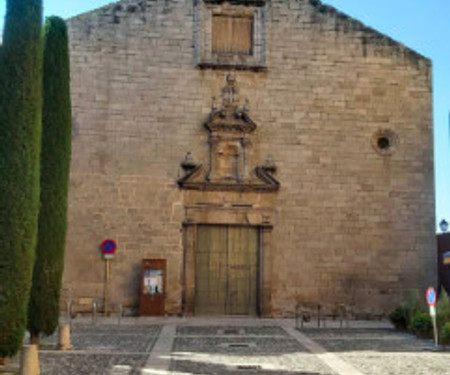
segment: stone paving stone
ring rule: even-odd
[[[212,374],[217,375],[228,374],[251,375],[259,374],[268,375],[324,375],[324,372],[313,372],[297,371],[277,369],[272,370],[270,369],[264,369],[259,365],[248,365],[232,366],[213,364],[205,363],[200,365],[189,361],[177,361],[175,365],[171,370],[178,373],[195,374]]]
[[[129,374],[138,374],[137,369],[141,367],[145,361],[147,355],[120,355],[98,354],[76,353],[77,352],[67,353],[58,352],[60,353],[40,351],[40,355],[41,375],[109,375],[116,364],[118,365],[130,367]]]
[[[333,338],[350,337],[358,339],[359,338],[372,338],[370,339],[382,338],[384,339],[394,337],[404,337],[410,335],[406,332],[396,331],[395,329],[389,328],[372,328],[368,329],[354,328],[319,328],[321,329],[313,328],[308,328],[304,329],[298,329],[303,333],[309,335],[307,336],[314,339],[317,338]]]
[[[135,334],[135,333],[148,335],[153,336],[158,336],[162,329],[162,325],[128,325],[106,324],[100,324],[96,325],[88,324],[78,324],[74,323],[71,330],[72,334],[101,334],[120,333]]]
[[[292,322],[279,321],[280,326],[263,324],[257,319],[254,326],[250,321],[238,324],[234,321],[215,325],[215,320],[205,320],[205,325],[198,324],[178,325],[177,331],[175,322],[158,325],[140,323],[129,326],[76,324],[72,333],[73,350],[68,352],[40,350],[41,375],[139,375],[142,369],[149,369],[149,374],[165,374],[186,375],[190,374],[213,375],[255,375],[337,375],[338,369],[332,370],[325,364],[324,356],[333,356],[346,362],[364,375],[450,375],[450,351],[432,352],[433,344],[431,340],[418,340],[414,336],[390,329],[307,329],[296,331]],[[302,341],[294,339],[297,331],[330,352],[310,353]],[[42,339],[43,344],[49,347],[56,345],[56,335]],[[163,368],[155,359],[164,358]],[[157,338],[161,348],[153,347]],[[227,344],[238,344],[231,347]],[[230,329],[230,333],[222,331]]]
[[[275,338],[265,337],[261,338],[255,337],[223,337],[189,338],[179,337],[175,339],[174,348],[174,352],[185,352],[224,353],[234,354],[237,353],[255,354],[260,353],[281,353],[304,352],[304,348],[294,340],[289,338]],[[248,347],[245,346],[247,343]]]
[[[433,346],[432,342],[429,343],[425,342],[419,345],[415,343],[401,339],[396,339],[386,340],[382,339],[376,340],[363,340],[365,339],[355,340],[346,339],[340,340],[321,340],[315,339],[314,341],[326,348],[327,351],[331,352],[366,351],[389,352],[407,352],[427,349]]]
[[[97,352],[126,352],[130,353],[141,352],[148,352],[153,346],[156,340],[156,336],[149,337],[146,335],[130,334],[126,335],[120,334],[99,334],[91,335],[85,334],[87,335],[79,336],[75,335],[72,338],[72,345],[74,350],[85,350]]]
[[[413,336],[407,333],[384,329],[361,330],[345,329],[322,329],[318,330],[306,330],[300,331],[331,352],[362,351],[371,350],[381,352],[400,352],[419,351],[432,348],[434,344],[432,340],[418,340]]]
[[[256,374],[283,374],[301,375],[299,374],[330,375],[335,374],[312,354],[304,352],[298,352],[287,354],[279,354],[279,353],[259,355],[244,353],[202,353],[187,352],[183,353],[174,353],[173,360],[171,364],[171,370],[177,373],[198,374]],[[253,366],[257,366],[259,369],[249,369]]]
[[[54,348],[57,343],[57,334],[42,339],[42,350],[40,351],[41,375],[121,375],[138,374],[139,369],[144,365],[153,346],[161,331],[162,325],[110,325],[74,324],[71,332],[72,350],[68,352],[58,352],[44,349]]]
[[[219,336],[242,335],[275,336],[288,336],[284,330],[277,326],[230,326],[184,326],[178,327],[177,332],[177,336],[213,336],[217,335]]]
[[[336,373],[331,370],[295,340],[290,337],[285,330],[277,326],[221,326],[191,326],[179,327],[177,332],[179,336],[175,338],[170,370],[177,374],[192,374],[215,375],[229,374],[252,375],[256,374],[271,375],[332,375]]]
[[[352,365],[366,375],[450,375],[450,351],[434,351],[434,345],[433,340],[420,340],[412,335],[390,329],[363,329],[335,330],[318,329],[300,331],[329,351],[336,353],[339,357]]]
[[[346,353],[339,354],[341,358],[351,363],[365,374],[370,375],[450,375],[450,353],[419,353],[415,352],[405,353],[380,353],[369,351],[370,352]]]
[[[326,366],[313,355],[305,352],[298,352],[287,354],[283,354],[277,353],[260,355],[244,353],[211,353],[186,352],[182,353],[174,353],[170,369],[176,373],[199,374],[256,374],[286,374],[298,375],[302,374],[315,375],[331,375],[335,373]],[[258,366],[258,369],[248,369],[252,366]],[[241,365],[241,369],[237,368]]]
[[[94,352],[126,352],[130,353],[143,352],[150,352],[161,330],[162,325],[134,326],[100,325],[88,325],[84,324],[75,326],[71,329],[71,339],[73,350],[88,350]],[[44,349],[55,349],[58,341],[57,334],[51,336],[41,338],[41,344]]]
[[[147,360],[145,364],[145,369],[154,369],[160,372],[167,371],[170,366],[172,349],[174,345],[174,340],[176,333],[176,326],[168,324],[164,326],[159,337],[158,338],[153,347],[153,349]]]

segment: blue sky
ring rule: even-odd
[[[434,113],[435,149],[436,207],[436,215],[437,223],[445,217],[450,223],[450,144],[449,121],[450,99],[450,50],[448,40],[450,36],[450,0],[322,0],[326,4],[331,5],[370,26],[426,56],[433,60]],[[44,14],[68,17],[100,7],[112,2],[108,0],[44,0]],[[3,30],[3,22],[6,0],[0,0],[0,30]]]

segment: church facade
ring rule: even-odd
[[[112,310],[120,302],[129,313],[137,313],[143,285],[141,266],[143,258],[164,261],[165,268],[159,291],[164,294],[164,311],[168,314],[278,316],[291,315],[297,305],[313,307],[321,305],[327,314],[345,304],[357,315],[369,317],[387,314],[411,290],[422,290],[435,282],[435,254],[431,62],[403,45],[316,0],[143,0],[123,0],[69,20],[73,116],[73,146],[69,200],[69,222],[64,279],[63,302],[71,300],[74,311],[88,311],[94,300]],[[99,248],[104,239],[115,239],[117,252],[107,266]]]

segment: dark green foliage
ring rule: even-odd
[[[408,314],[404,306],[399,306],[393,311],[389,314],[389,319],[394,326],[398,329],[402,329],[403,330],[407,328],[408,324],[407,318]]]
[[[403,329],[406,327],[413,333],[421,337],[431,337],[433,329],[432,319],[429,314],[428,309],[425,303],[425,299],[420,297],[416,291],[408,294],[405,304],[398,307],[389,315],[390,321],[399,329]],[[437,321],[438,327],[442,327],[441,333],[448,335],[448,339],[444,339],[444,335],[441,339],[450,345],[450,302],[447,294],[443,289],[436,306]]]
[[[441,331],[441,340],[444,345],[450,345],[450,322],[447,322],[443,327]]]
[[[450,323],[450,303],[449,298],[445,290],[442,290],[438,301],[436,305],[437,320],[438,326],[442,327],[445,323]]]
[[[0,101],[0,357],[12,356],[20,349],[27,320],[27,308],[32,275],[37,230],[39,191],[39,164],[41,133],[41,61],[42,45],[41,40],[42,0],[8,0],[1,60]]]
[[[410,291],[406,297],[406,301],[403,306],[404,306],[406,314],[406,319],[408,324],[408,326],[411,321],[413,317],[419,313],[425,313],[426,311],[426,307],[425,300],[424,298],[420,296],[418,291]]]
[[[28,317],[28,328],[31,334],[36,335],[42,333],[49,335],[53,333],[58,325],[60,292],[64,261],[64,254],[66,231],[67,201],[71,148],[71,112],[69,58],[67,28],[64,20],[58,17],[49,17],[46,21],[44,42],[43,85],[42,140],[41,165],[41,182],[39,224],[37,247]]]
[[[413,318],[417,315],[422,313],[426,313],[426,307],[424,298],[421,298],[417,291],[412,291],[407,294],[406,300],[404,304],[396,308],[389,316],[389,318],[392,323],[398,329],[405,329],[410,327]]]
[[[420,312],[416,314],[412,317],[412,318],[408,328],[413,333],[417,335],[422,337],[432,335],[433,325],[430,315],[428,313]]]

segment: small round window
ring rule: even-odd
[[[383,129],[377,131],[372,137],[372,145],[376,152],[384,156],[392,155],[394,152],[398,143],[398,138],[396,134],[392,130],[388,129]]]

